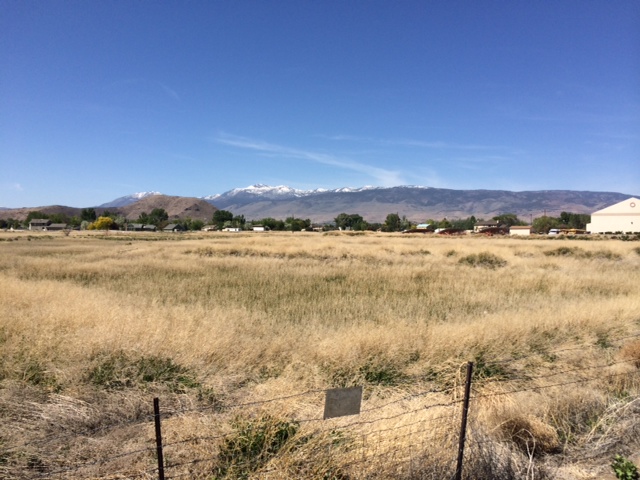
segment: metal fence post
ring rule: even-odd
[[[457,463],[455,476],[455,480],[462,480],[462,474],[464,451],[469,403],[472,378],[473,362],[467,362],[467,369],[465,387],[465,393],[464,397],[462,415],[459,443]]]
[[[160,415],[159,404],[159,400],[156,396],[153,401],[154,409],[155,431],[156,435],[157,459],[158,463],[158,476],[159,480],[165,480],[164,471],[163,449],[162,444],[161,428]]]

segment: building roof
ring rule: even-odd
[[[622,201],[610,206],[592,213],[592,215],[609,215],[614,214],[618,215],[623,214],[636,214],[640,215],[640,199],[634,197],[630,197],[629,199]]]

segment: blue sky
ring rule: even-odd
[[[192,1],[0,1],[0,207],[57,205],[94,206],[134,192],[155,190],[169,195],[204,196],[258,183],[307,189],[344,187],[414,185],[461,189],[549,190],[562,189],[640,193],[640,3],[636,1],[426,1],[328,0]]]

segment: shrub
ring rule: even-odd
[[[62,388],[55,376],[46,369],[43,364],[37,361],[29,361],[24,368],[22,376],[22,380],[32,385],[45,388],[54,392],[59,392]]]
[[[333,386],[342,388],[365,384],[374,385],[392,386],[400,383],[407,378],[402,372],[398,364],[388,359],[372,357],[367,359],[361,365],[350,365],[328,366],[328,375]]]
[[[620,455],[616,455],[611,465],[617,478],[621,480],[636,480],[640,479],[640,475],[634,463]]]
[[[500,267],[504,267],[507,263],[506,261],[495,255],[491,253],[487,252],[483,252],[478,254],[471,254],[461,258],[458,263],[461,264],[465,264],[474,267],[479,267],[491,269],[495,269]]]
[[[584,252],[583,250],[577,247],[569,247],[563,246],[552,250],[543,252],[545,256],[562,256],[564,257],[569,256],[581,256]]]
[[[119,352],[107,356],[91,370],[88,376],[90,382],[97,386],[103,387],[107,389],[119,389],[139,387],[144,387],[150,384],[162,384],[168,387],[173,393],[184,393],[189,389],[201,387],[199,383],[195,380],[187,369],[175,363],[172,359],[154,356],[135,359],[131,358],[123,352]]]
[[[214,478],[237,478],[242,479],[249,478],[251,473],[256,471],[274,457],[297,432],[299,427],[297,423],[278,419],[268,415],[255,419],[236,418],[232,424],[233,433],[225,438],[223,442],[219,447],[217,464],[214,470]]]

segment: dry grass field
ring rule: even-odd
[[[0,478],[158,478],[152,400],[160,398],[166,478],[451,479],[455,472],[466,364],[475,362],[463,479],[580,479],[615,478],[609,465],[616,454],[640,460],[640,243],[602,239],[441,237],[392,234],[195,234],[168,236],[161,234],[35,234],[0,231]],[[362,414],[322,421],[325,389],[363,385]]]

